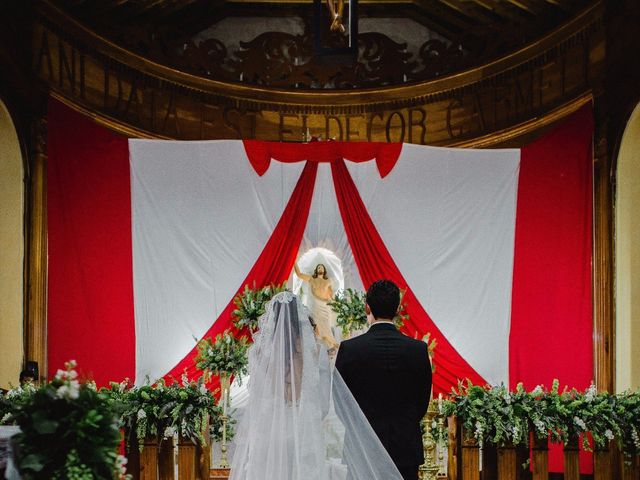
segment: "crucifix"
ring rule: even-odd
[[[358,48],[357,36],[358,32],[357,13],[357,0],[314,0],[314,33],[315,55],[326,59],[330,58],[338,62],[353,62],[357,56]]]
[[[344,33],[346,30],[342,22],[342,20],[344,9],[344,0],[326,0],[327,5],[332,19],[330,29],[333,32],[337,32]]]

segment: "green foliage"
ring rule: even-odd
[[[210,338],[205,338],[198,342],[198,354],[196,357],[196,367],[202,371],[214,373],[216,375],[233,375],[240,377],[247,374],[248,360],[247,352],[249,345],[248,341],[246,337],[235,338],[229,329],[224,332],[216,336],[214,340]]]
[[[519,383],[515,391],[509,391],[505,386],[491,387],[480,387],[469,382],[459,384],[448,400],[444,402],[444,415],[456,415],[461,421],[467,435],[474,437],[479,443],[527,445],[530,433],[539,439],[551,438],[552,442],[564,444],[576,444],[581,437],[583,449],[603,448],[612,440],[616,439],[625,455],[630,456],[640,453],[638,434],[640,426],[640,393],[625,393],[617,396],[606,393],[598,393],[593,384],[583,393],[575,389],[559,391],[559,382],[555,379],[550,391],[539,385],[529,393]],[[591,437],[593,445],[588,442]]]
[[[95,390],[92,384],[78,382],[74,362],[68,362],[66,370],[59,370],[54,379],[11,406],[11,418],[22,430],[15,438],[18,448],[18,466],[23,479],[104,479],[112,480],[115,476],[124,474],[119,468],[123,462],[116,452],[121,438],[118,427],[117,414],[108,398]]]
[[[341,292],[338,292],[328,304],[331,309],[336,313],[336,323],[341,329],[344,337],[367,326],[367,317],[365,308],[366,302],[366,293],[348,288]],[[406,311],[402,298],[405,292],[401,292],[401,302],[398,314],[394,319],[394,322],[399,329],[411,318]]]
[[[34,383],[29,382],[27,384],[10,389],[4,396],[0,397],[0,425],[8,425],[15,424],[15,420],[13,416],[14,412],[26,403],[30,402],[30,397],[38,390]]]
[[[217,442],[221,442],[223,438],[223,431],[222,408],[217,405],[217,414],[211,416],[210,432],[212,441]],[[226,438],[227,442],[231,441],[235,435],[235,429],[236,421],[233,417],[228,415],[226,425]]]
[[[251,289],[246,285],[244,291],[233,299],[236,307],[232,313],[232,320],[235,327],[239,330],[248,328],[252,334],[258,327],[258,320],[265,312],[266,303],[276,294],[287,290],[286,283],[279,285],[271,284],[261,288],[255,288]]]
[[[127,431],[127,446],[135,439],[141,449],[145,438],[155,438],[160,441],[177,435],[189,439],[194,443],[206,444],[206,433],[210,418],[217,418],[221,413],[214,396],[206,387],[202,378],[197,381],[189,381],[183,376],[182,383],[174,382],[168,385],[162,380],[153,385],[148,384],[140,387],[132,387],[125,383],[112,383],[109,388],[103,390],[114,404],[122,404],[124,408],[120,418],[121,424]]]
[[[329,307],[337,314],[336,321],[337,325],[341,328],[344,337],[353,332],[364,328],[367,324],[367,317],[365,309],[366,297],[366,293],[356,291],[348,287],[342,292],[337,293],[334,297],[332,301],[328,303]]]
[[[615,435],[621,450],[627,459],[633,456],[640,455],[640,390],[634,393],[630,392],[625,392],[614,397],[612,403],[613,416],[616,426]]]

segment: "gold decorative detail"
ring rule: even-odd
[[[445,430],[444,420],[445,420],[444,416],[440,410],[441,400],[439,400],[439,412],[437,418],[438,432],[444,432]],[[441,444],[439,449],[438,447],[438,466],[444,466],[444,449]],[[440,468],[437,474],[437,479],[447,479],[448,475]]]
[[[227,426],[229,419],[227,413],[230,406],[229,391],[230,393],[230,376],[227,374],[222,374],[220,377],[221,395],[219,403],[223,410],[222,425],[221,457],[218,466],[221,468],[229,468],[229,464],[227,456],[228,447],[227,442]]]
[[[343,33],[345,32],[345,28],[342,22],[343,13],[344,9],[344,0],[325,0],[330,13],[332,20],[330,27],[331,32],[338,32]]]
[[[431,426],[434,421],[439,415],[438,409],[435,402],[431,401],[426,414],[423,420],[424,426],[423,443],[425,463],[419,467],[420,480],[436,480],[440,471],[440,466],[436,460],[436,453],[437,441],[433,436],[431,430]]]

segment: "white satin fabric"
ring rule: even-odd
[[[249,368],[248,399],[239,422],[231,468],[231,480],[343,480],[347,478],[355,480],[401,480],[400,474],[374,432],[339,374],[330,361],[324,346],[316,340],[307,311],[298,298],[290,292],[282,292],[272,299],[259,323],[259,330],[249,352]],[[344,443],[344,432],[349,431],[352,442]]]

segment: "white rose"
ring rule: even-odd
[[[580,418],[576,416],[573,420],[574,420],[574,422],[578,427],[584,431],[588,430],[587,429],[587,427],[583,419]]]
[[[78,381],[76,380],[71,380],[69,383],[69,398],[72,399],[76,399],[79,397],[80,389],[80,385]]]
[[[67,398],[69,394],[69,387],[66,385],[62,385],[56,390],[56,394],[58,398]]]
[[[589,403],[593,401],[597,395],[597,391],[596,386],[592,383],[585,393],[585,401]]]

